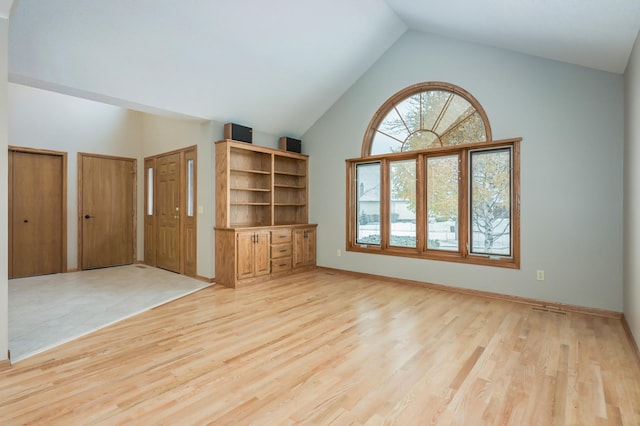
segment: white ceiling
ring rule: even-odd
[[[10,15],[13,0],[0,0],[0,18],[4,19],[8,19]]]
[[[10,26],[9,77],[11,81],[144,111],[243,124],[274,135],[300,136],[409,28],[503,48],[617,73],[623,73],[640,26],[640,0],[448,0],[444,2],[411,0],[231,0],[16,0]],[[11,7],[11,0],[0,0],[0,13]]]

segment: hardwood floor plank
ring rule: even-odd
[[[527,425],[638,424],[640,419],[640,367],[619,319],[570,312],[552,311],[506,301],[319,269],[237,289],[213,286],[22,361],[0,373],[0,424],[272,424]]]

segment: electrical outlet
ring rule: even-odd
[[[342,253],[340,249],[337,249],[337,257],[339,257],[343,254]]]
[[[544,281],[545,279],[545,277],[544,270],[537,270],[537,274],[536,277],[538,281]]]

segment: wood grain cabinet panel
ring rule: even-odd
[[[316,230],[315,225],[294,230],[293,235],[293,267],[297,268],[316,264]]]

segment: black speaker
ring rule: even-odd
[[[224,138],[243,142],[252,143],[252,138],[253,132],[252,128],[240,125],[233,123],[226,123],[224,126]]]
[[[301,140],[296,139],[288,137],[281,137],[279,141],[280,141],[280,149],[288,151],[297,153],[301,153]]]

